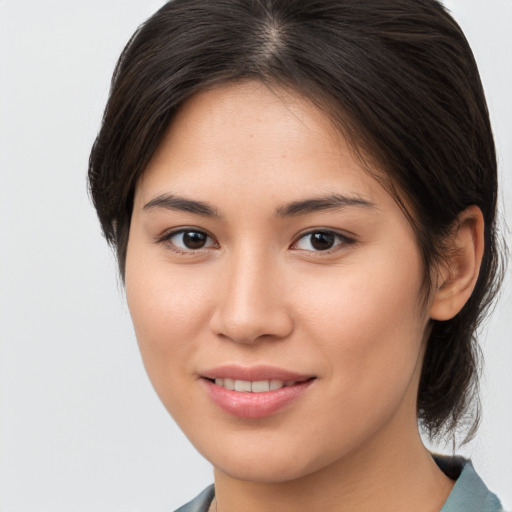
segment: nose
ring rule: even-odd
[[[241,254],[227,262],[224,275],[219,275],[220,286],[215,308],[211,318],[211,330],[217,335],[231,340],[238,343],[250,344],[263,339],[282,339],[288,336],[293,330],[293,320],[285,298],[283,277],[276,263],[262,257],[258,257],[254,252],[246,252],[245,256]]]

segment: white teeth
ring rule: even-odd
[[[239,380],[235,380],[235,391],[245,392],[249,392],[252,390],[252,386],[250,381]]]
[[[223,388],[224,387],[229,390],[234,390],[235,388],[235,381],[234,379],[226,378],[224,380]]]
[[[279,389],[284,386],[282,385],[284,384],[283,381],[274,379],[273,379],[271,380],[270,381],[270,390],[275,390]]]
[[[241,392],[248,392],[259,393],[268,391],[281,389],[282,387],[295,385],[296,381],[285,381],[274,379],[269,380],[253,381],[237,380],[229,378],[215,378],[215,384],[224,388]]]
[[[253,393],[265,392],[270,390],[270,383],[267,379],[263,381],[258,381],[252,382],[251,389]]]

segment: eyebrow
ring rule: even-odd
[[[301,215],[319,211],[338,209],[349,207],[378,208],[375,204],[358,196],[347,196],[336,194],[324,196],[316,198],[311,198],[289,203],[276,209],[276,216],[283,217]]]
[[[170,194],[163,194],[154,198],[144,205],[143,209],[146,210],[161,208],[169,210],[173,210],[182,211],[202,216],[220,218],[221,216],[217,210],[217,209],[205,202],[191,200]]]
[[[349,207],[355,207],[376,208],[375,204],[358,196],[347,196],[335,194],[291,202],[276,208],[275,215],[279,217],[297,216],[319,211],[338,209]],[[187,199],[182,197],[171,194],[163,194],[154,198],[144,205],[143,209],[148,210],[161,208],[168,210],[180,211],[208,217],[222,218],[217,209],[205,202]]]

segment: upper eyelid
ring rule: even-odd
[[[160,243],[170,242],[170,239],[179,234],[189,232],[196,232],[203,233],[214,242],[214,244],[218,245],[218,242],[214,236],[210,233],[207,230],[193,227],[183,227],[179,228],[173,228],[166,230],[159,235],[155,236],[155,243],[159,244]],[[206,248],[194,249],[189,249],[186,251],[193,252],[199,251],[203,250],[212,248],[210,247],[204,247]],[[184,249],[178,248],[176,248],[182,250]]]
[[[166,230],[155,238],[155,243],[163,243],[170,240],[174,236],[189,231],[201,232],[213,240],[216,245],[220,245],[219,244],[215,236],[211,234],[207,229],[190,226],[186,226],[178,228],[173,228]],[[290,247],[298,243],[299,240],[306,236],[321,232],[329,233],[334,235],[347,242],[355,242],[356,240],[355,235],[342,233],[332,228],[316,227],[318,228],[310,228],[297,234],[290,245]],[[201,249],[190,249],[191,252],[203,250]],[[211,247],[207,247],[204,249],[208,249]]]
[[[355,241],[356,237],[355,235],[337,230],[332,228],[326,228],[320,227],[318,228],[311,228],[304,231],[300,232],[296,235],[294,239],[294,243],[300,239],[305,236],[311,235],[315,233],[327,233],[332,234],[341,238],[348,241]]]
[[[290,248],[298,244],[301,239],[310,235],[317,233],[327,233],[332,234],[339,238],[340,242],[329,249],[316,251],[312,250],[302,249],[295,249],[295,250],[308,252],[322,254],[329,254],[338,249],[340,245],[353,244],[357,241],[354,236],[349,236],[338,231],[333,229],[323,228],[314,228],[302,233],[298,234],[290,246]]]
[[[167,239],[180,233],[189,232],[198,232],[203,233],[213,239],[215,238],[209,231],[203,228],[199,228],[192,226],[182,226],[184,227],[171,228],[164,230],[159,234],[154,237],[157,239]]]

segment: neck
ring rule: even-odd
[[[354,451],[332,465],[292,481],[282,482],[253,482],[238,480],[217,469],[215,470],[216,504],[218,512],[274,512],[277,508],[281,512],[320,510],[324,512],[346,512],[350,511],[367,512],[378,510],[382,512],[404,512],[412,510],[419,512],[430,512],[439,511],[452,489],[454,482],[444,475],[422,443],[416,425],[406,436],[402,430],[398,439],[391,435],[378,435],[362,448]]]

